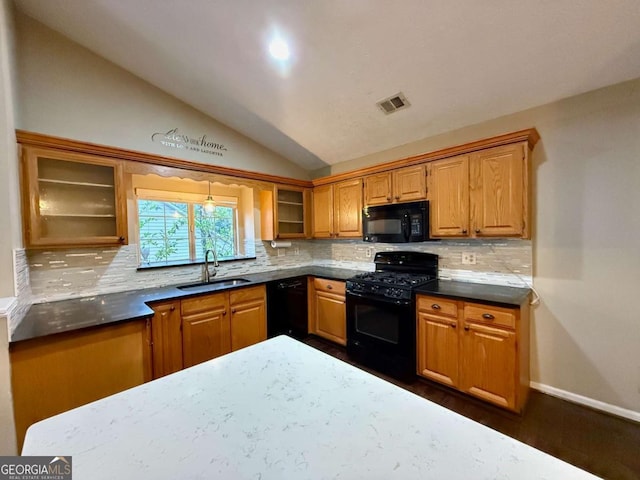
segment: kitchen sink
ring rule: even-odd
[[[202,282],[194,284],[184,285],[176,287],[181,290],[187,291],[192,290],[205,290],[212,289],[229,287],[238,285],[250,282],[251,281],[243,278],[233,278],[229,279],[223,279],[207,282]]]

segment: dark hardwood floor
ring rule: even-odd
[[[640,424],[559,399],[533,390],[524,412],[521,416],[490,405],[458,392],[420,378],[410,384],[399,381],[367,368],[349,359],[344,348],[310,335],[304,342],[309,345],[337,358],[352,364],[416,394],[567,462],[606,479],[640,479]]]

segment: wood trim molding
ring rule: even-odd
[[[479,150],[520,142],[527,142],[531,151],[541,137],[535,128],[530,128],[439,150],[343,173],[319,178],[309,181],[214,165],[205,164],[176,158],[85,142],[20,130],[16,130],[16,136],[18,143],[26,145],[46,147],[69,151],[99,155],[105,157],[194,171],[247,179],[275,183],[283,185],[310,188],[374,174],[445,158],[473,152]]]
[[[17,142],[25,145],[54,148],[60,150],[98,155],[105,157],[182,169],[261,181],[311,188],[311,181],[291,178],[232,168],[195,162],[181,159],[148,153],[85,142],[20,130],[16,130]]]
[[[535,128],[530,128],[468,143],[443,149],[425,153],[410,157],[339,174],[319,178],[312,180],[313,186],[318,186],[359,177],[383,172],[445,158],[470,153],[476,151],[508,144],[522,142],[527,142],[531,151],[539,140],[540,136]]]

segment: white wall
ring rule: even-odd
[[[16,15],[17,45],[18,51],[17,128],[62,137],[224,166],[303,179],[310,178],[305,170],[208,116],[189,106],[25,15],[17,10]],[[223,157],[167,147],[151,141],[152,133],[166,132],[176,127],[184,134],[195,137],[206,135],[209,140],[224,144],[228,148]]]
[[[13,119],[12,86],[13,56],[13,39],[12,6],[9,0],[0,0],[0,178],[2,182],[0,191],[0,297],[14,297],[12,249],[20,245],[20,222],[18,205],[16,149]],[[8,349],[7,318],[0,314],[0,455],[16,455],[16,443],[11,394],[9,355]]]
[[[532,335],[532,381],[640,413],[640,316],[636,304],[640,283],[640,79],[638,79],[469,127],[334,166],[331,173],[336,173],[409,156],[525,128],[536,127],[542,138],[534,151],[534,285],[542,296],[541,305],[533,310]]]

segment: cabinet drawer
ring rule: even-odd
[[[485,324],[511,328],[515,328],[516,315],[515,310],[511,309],[472,303],[465,303],[464,312],[464,319],[467,321],[477,322]]]
[[[230,293],[230,304],[233,305],[244,302],[254,300],[264,300],[266,295],[266,290],[264,285],[257,286],[233,290]]]
[[[428,312],[437,315],[452,317],[457,318],[458,314],[458,304],[456,301],[442,298],[432,297],[421,295],[417,297],[418,310],[422,312]]]
[[[318,278],[314,278],[314,288],[317,290],[323,291],[340,295],[345,295],[345,282]]]
[[[224,308],[226,301],[226,293],[217,293],[213,294],[200,296],[194,298],[184,299],[181,302],[181,312],[183,316],[197,314],[211,311],[220,308]]]

